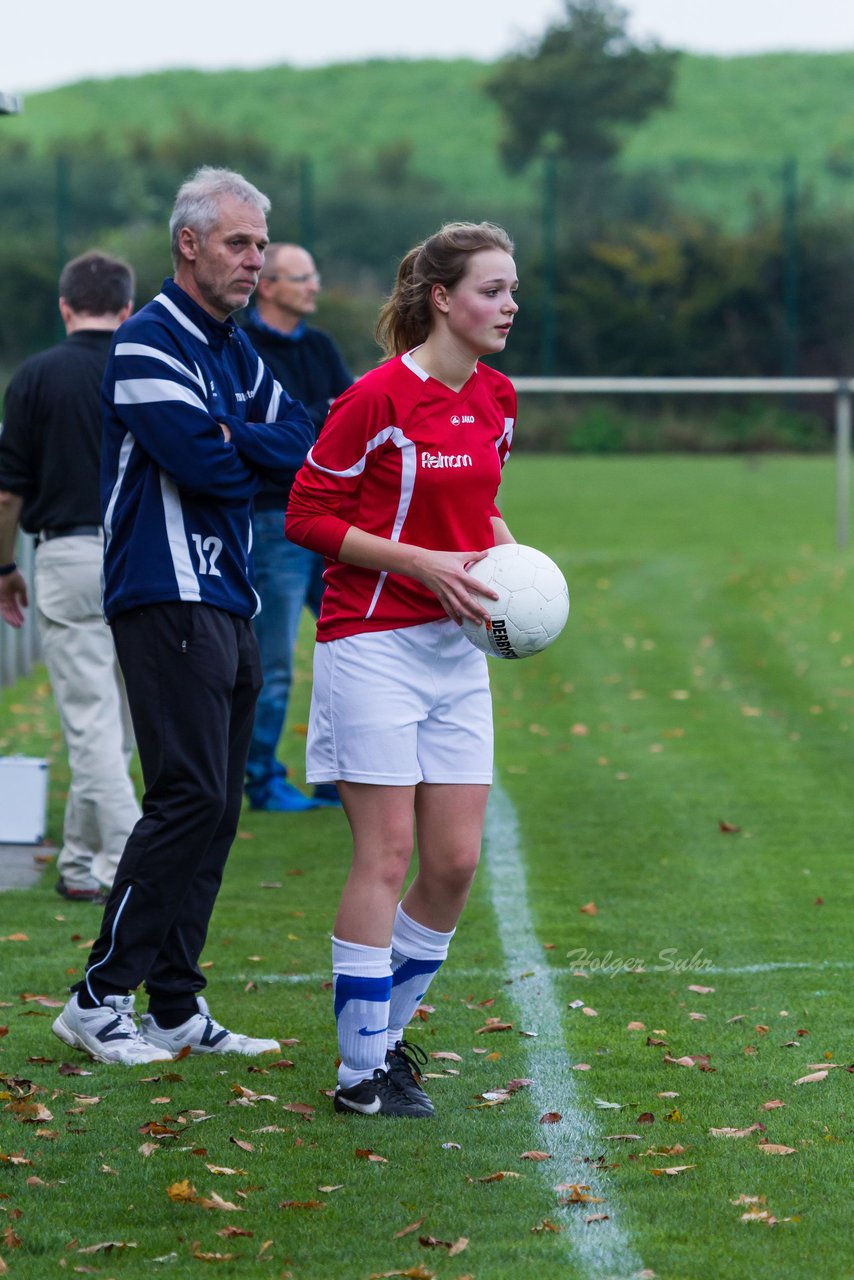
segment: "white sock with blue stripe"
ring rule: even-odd
[[[391,988],[391,947],[370,947],[332,937],[334,1005],[341,1062],[338,1071],[339,1086],[347,1088],[371,1076],[375,1069],[384,1067],[389,1019],[389,1000]]]
[[[435,931],[411,919],[398,903],[392,935],[391,959],[392,981],[388,1025],[387,1045],[390,1050],[403,1038],[403,1029],[414,1015],[436,973],[447,956],[454,929],[446,933]]]

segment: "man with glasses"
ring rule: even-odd
[[[265,683],[258,703],[247,767],[246,790],[252,809],[291,812],[339,805],[335,784],[319,784],[309,798],[287,779],[287,767],[277,759],[277,748],[286,720],[296,642],[303,606],[319,614],[324,563],[322,557],[285,539],[283,522],[291,485],[267,483],[256,496],[253,529],[254,584],[262,600],[262,612],[254,619]],[[253,345],[288,393],[303,404],[318,433],[331,404],[354,380],[334,341],[323,331],[305,322],[315,311],[321,282],[310,252],[296,244],[272,244],[267,248],[254,305],[244,324]]]

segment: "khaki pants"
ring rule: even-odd
[[[70,888],[89,888],[96,882],[110,887],[128,836],[141,814],[127,768],[133,748],[133,731],[111,631],[103,619],[100,600],[103,545],[100,536],[73,536],[53,539],[38,545],[35,564],[35,587],[37,619],[44,654],[68,752],[71,780],[64,820],[63,844],[56,867]]]

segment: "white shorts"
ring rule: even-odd
[[[394,630],[367,633],[316,644],[314,652],[314,680],[307,742],[306,777],[312,783],[347,781],[372,784],[409,786],[421,783],[491,784],[493,759],[492,709],[486,657],[467,640],[458,625],[449,619]]]

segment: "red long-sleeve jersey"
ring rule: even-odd
[[[328,560],[317,639],[326,641],[364,632],[411,626],[445,617],[441,604],[429,589],[411,577],[345,564],[335,559],[349,526],[386,538],[435,550],[480,550],[493,544],[491,517],[499,514],[495,502],[503,466],[511,447],[516,411],[516,394],[508,378],[490,367],[480,364],[459,393],[429,376],[408,353],[364,375],[335,401],[317,442],[308,455],[292,489],[286,521],[288,539],[322,553]]]

